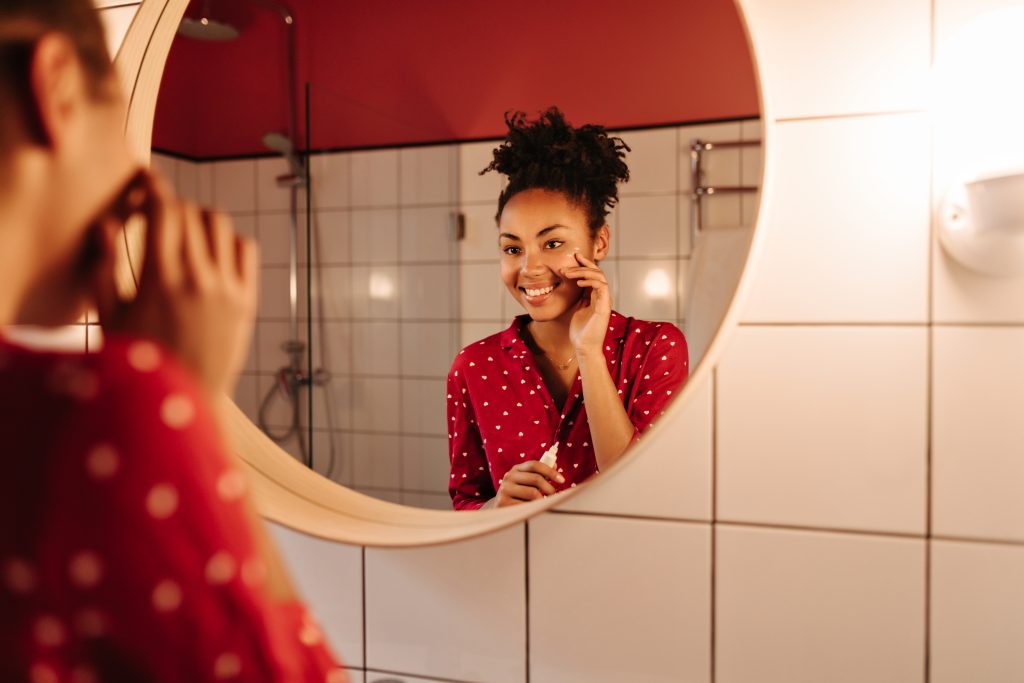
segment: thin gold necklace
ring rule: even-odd
[[[572,356],[567,360],[563,363],[560,363],[548,354],[544,353],[543,355],[549,359],[558,369],[563,370],[568,369],[575,360],[575,356]]]

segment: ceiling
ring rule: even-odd
[[[533,113],[557,104],[574,124],[601,123],[613,129],[752,116],[758,113],[756,82],[744,31],[732,0],[526,0],[513,3],[490,0],[287,0],[295,18],[298,139],[304,148],[305,84],[309,82],[311,149],[345,149],[501,137],[504,112],[513,108]],[[157,149],[199,160],[266,153],[261,141],[265,132],[287,132],[287,56],[285,22],[268,8],[271,0],[207,0],[211,17],[239,28],[239,38],[218,44],[178,37],[172,46],[158,100],[153,143]],[[198,17],[203,3],[194,1],[186,14]]]

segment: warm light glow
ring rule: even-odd
[[[647,275],[644,281],[644,291],[647,296],[653,299],[666,299],[671,295],[672,289],[672,283],[671,279],[666,271],[660,268],[650,270]]]
[[[932,107],[935,125],[936,162],[940,165],[940,178],[947,183],[969,181],[982,176],[1018,171],[1024,167],[1024,90],[1021,86],[1024,62],[1024,7],[1018,6],[986,13],[938,43],[932,93]]]
[[[373,272],[370,277],[369,288],[369,294],[371,299],[382,300],[391,300],[394,298],[396,289],[394,281],[388,274],[379,272]]]

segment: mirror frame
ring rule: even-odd
[[[382,501],[360,494],[305,467],[262,433],[227,396],[221,398],[226,437],[232,450],[248,465],[253,500],[263,518],[315,537],[353,545],[376,547],[408,547],[444,544],[476,537],[515,525],[606,482],[652,449],[673,447],[660,423],[678,419],[699,387],[711,378],[723,349],[737,325],[738,316],[751,285],[753,268],[764,242],[762,219],[771,189],[764,181],[770,177],[771,120],[751,31],[740,0],[734,0],[752,56],[761,117],[763,160],[759,182],[761,192],[755,215],[751,243],[737,289],[723,319],[701,361],[663,417],[623,460],[602,476],[553,497],[506,508],[471,513],[422,509]],[[157,98],[163,69],[188,0],[143,0],[114,61],[127,102],[125,134],[140,160],[148,163]],[[141,227],[129,225],[125,231],[125,252],[118,264],[118,283],[125,292],[135,291],[132,263],[138,261],[142,245]]]

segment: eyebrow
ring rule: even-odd
[[[549,232],[557,228],[567,228],[570,227],[562,224],[554,224],[540,230],[536,235],[536,237],[540,237]],[[516,241],[521,241],[519,237],[510,233],[500,233],[499,239],[503,237]]]

